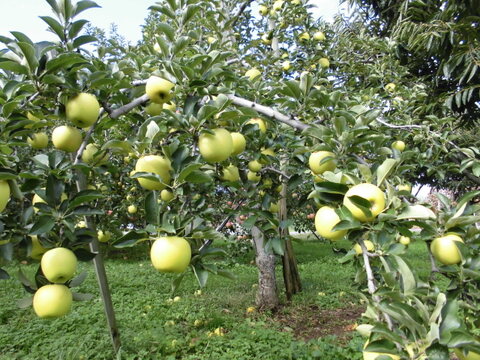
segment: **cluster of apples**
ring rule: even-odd
[[[41,270],[45,277],[51,284],[45,285],[39,288],[35,293],[33,299],[33,308],[38,317],[48,319],[57,318],[66,315],[70,311],[73,299],[72,294],[69,287],[64,284],[72,279],[75,274],[77,267],[77,259],[74,253],[69,249],[61,247],[57,247],[49,250],[44,253],[41,259]]]

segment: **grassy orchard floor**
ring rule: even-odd
[[[182,298],[177,302],[170,302],[170,276],[153,271],[147,256],[148,249],[139,247],[111,255],[105,260],[123,346],[118,358],[123,359],[303,359],[361,359],[361,347],[364,341],[351,328],[363,309],[358,300],[352,280],[354,273],[352,265],[337,263],[342,254],[334,253],[330,244],[301,241],[294,244],[303,283],[304,291],[295,297],[292,304],[283,307],[275,314],[246,314],[246,309],[254,304],[257,270],[250,262],[254,258],[252,253],[218,264],[227,268],[238,276],[237,282],[212,275],[201,297],[193,294],[198,287],[192,275],[187,277],[176,295]],[[89,263],[81,263],[81,270],[88,270],[88,276],[80,291],[95,294],[96,298],[87,302],[75,302],[71,313],[64,318],[48,321],[38,319],[31,308],[21,310],[16,307],[16,301],[26,296],[18,280],[0,281],[0,359],[112,359],[111,346],[93,268]],[[416,243],[411,245],[409,259],[416,268],[425,268],[428,264],[424,244]],[[219,326],[225,331],[224,336],[207,336]],[[23,270],[33,274],[38,264],[22,265]],[[6,268],[12,275],[19,267],[14,264]],[[282,278],[278,271],[279,285]],[[349,245],[340,243],[338,247]]]

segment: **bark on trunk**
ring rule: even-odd
[[[276,282],[275,269],[275,255],[271,252],[265,250],[265,246],[264,237],[260,230],[256,227],[252,227],[252,236],[256,253],[256,263],[259,273],[258,288],[256,298],[256,305],[259,310],[273,310],[278,307],[279,301]]]

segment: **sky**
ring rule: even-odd
[[[98,0],[95,2],[103,8],[88,9],[78,17],[91,21],[92,25],[108,30],[111,23],[115,23],[118,27],[118,32],[122,35],[129,41],[134,44],[141,39],[141,26],[148,14],[148,7],[154,4],[156,0]],[[4,36],[11,37],[10,31],[19,31],[24,33],[35,42],[45,40],[56,40],[56,36],[46,31],[47,25],[38,16],[53,16],[50,10],[48,3],[44,0],[0,0],[0,35]],[[317,7],[314,15],[321,16],[328,21],[332,19],[334,15],[339,10],[338,0],[311,0]]]

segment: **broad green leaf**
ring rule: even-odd
[[[393,159],[386,159],[378,168],[376,172],[377,184],[377,186],[381,186],[383,182],[392,171],[397,163],[397,160]]]
[[[6,60],[2,58],[0,58],[0,69],[13,72],[19,74],[28,75],[29,71],[27,67],[20,64],[16,62],[10,60]]]
[[[78,1],[75,6],[74,9],[72,16],[73,17],[77,16],[79,14],[84,11],[88,9],[97,7],[100,8],[100,6],[93,1],[83,0],[82,1]]]
[[[204,172],[203,172],[199,170],[194,170],[187,176],[186,176],[185,180],[193,184],[198,184],[205,183],[213,181],[212,177]]]
[[[38,59],[36,58],[34,46],[26,42],[19,42],[18,45],[22,51],[29,66],[31,72],[34,73],[37,68],[39,64]]]
[[[400,256],[392,255],[396,261],[398,266],[398,270],[401,275],[402,288],[404,295],[412,295],[417,286],[414,274],[410,268],[404,260]]]
[[[175,30],[169,25],[165,23],[159,23],[157,24],[156,24],[159,31],[165,34],[170,41],[171,42],[173,43],[175,40]]]
[[[183,182],[186,178],[186,177],[192,173],[192,171],[200,169],[204,164],[195,163],[191,163],[182,170],[177,178],[177,182],[179,183]]]
[[[157,199],[158,201],[158,193],[155,191],[150,191],[147,195],[145,199],[145,219],[149,224],[158,225],[159,223],[159,205]]]
[[[397,216],[397,220],[408,219],[435,219],[436,217],[435,213],[433,211],[426,207],[422,205],[413,205],[411,206],[407,206],[407,207],[402,213]]]
[[[55,222],[53,218],[51,216],[45,215],[41,215],[37,220],[32,227],[30,231],[30,235],[39,235],[45,233],[46,233],[51,230],[55,226]]]
[[[74,39],[73,44],[73,48],[75,49],[81,46],[89,43],[98,41],[99,40],[95,37],[90,35],[83,35]]]
[[[64,30],[63,26],[56,20],[54,18],[47,16],[39,16],[40,18],[48,24],[52,32],[56,34],[62,41],[65,41],[65,37]]]

